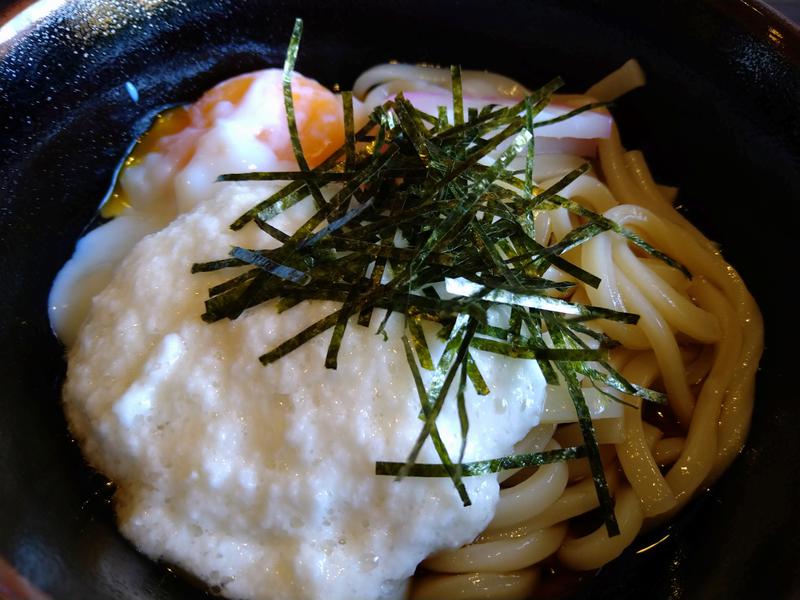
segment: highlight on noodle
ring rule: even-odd
[[[107,214],[116,218],[87,235],[52,287],[51,320],[70,351],[64,411],[90,463],[116,481],[119,528],[145,553],[190,571],[226,597],[407,599],[532,598],[554,565],[575,572],[593,571],[619,556],[640,533],[667,520],[722,475],[747,438],[763,335],[760,311],[739,276],[714,245],[673,206],[678,190],[655,183],[641,152],[625,150],[607,103],[645,83],[639,64],[632,60],[582,94],[555,94],[556,82],[535,90],[495,73],[395,64],[373,66],[339,97],[293,71],[299,42],[298,22],[283,71],[267,70],[224,81],[194,104],[162,115],[125,164]]]

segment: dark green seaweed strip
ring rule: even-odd
[[[309,195],[305,181],[294,181],[247,211],[231,224],[231,229],[238,230],[259,215],[266,220],[295,204]],[[332,153],[322,164],[315,168],[313,172],[324,172],[336,166],[346,150],[342,147]],[[373,123],[368,123],[355,134],[357,138],[373,127]]]
[[[486,301],[518,306],[584,317],[588,319],[603,319],[630,324],[637,324],[640,315],[598,307],[580,304],[544,295],[521,294],[502,288],[489,289],[465,278],[453,279],[447,279],[448,291],[469,297],[479,294],[482,299]]]
[[[510,107],[497,107],[479,114],[476,109],[468,111],[468,120],[461,125],[451,127],[441,132],[436,136],[437,140],[475,140],[481,138],[489,132],[497,129],[499,125],[505,125],[510,121],[516,118],[523,105],[524,100],[518,104]]]
[[[477,394],[482,396],[490,394],[490,389],[487,383],[483,377],[471,353],[467,352],[466,361],[467,374]]]
[[[254,293],[253,282],[267,275],[260,268],[256,268],[211,289],[217,293],[205,301],[205,312],[200,316],[204,321],[210,323],[218,321],[224,318],[235,318],[246,308],[247,303]]]
[[[504,153],[510,150],[512,154],[511,159],[503,161],[501,169],[495,169],[493,178],[486,183],[481,183],[480,196],[484,193],[488,185],[498,178],[511,160],[516,157],[532,136],[523,128],[523,120],[518,117],[509,121],[505,128],[474,150],[447,173],[446,177],[436,182],[442,187],[477,166],[480,160],[484,158],[513,135],[518,135],[511,148],[507,149]],[[519,135],[522,130],[524,141],[520,141]],[[492,172],[493,166],[489,166],[485,171]],[[476,185],[478,181],[473,181],[472,186]]]
[[[293,283],[304,285],[310,282],[311,278],[304,272],[286,265],[278,263],[268,258],[257,252],[240,247],[234,246],[230,252],[230,256],[257,267],[270,274]]]
[[[623,399],[600,387],[596,381],[592,379],[589,379],[589,383],[591,384],[594,389],[607,398],[613,401],[633,409],[639,410],[639,407],[632,403],[628,402]]]
[[[405,354],[420,401],[423,413],[430,408],[430,404],[426,389],[417,365],[413,350],[407,336],[403,335],[401,338],[404,346]]]
[[[563,291],[573,288],[574,284],[570,282],[558,282],[539,277],[533,278],[528,277],[518,279],[519,283],[508,283],[508,280],[493,274],[481,272],[480,277],[472,273],[473,278],[478,279],[480,284],[485,287],[501,287],[509,291],[521,294],[541,295],[543,293],[550,290]],[[458,265],[457,260],[458,256],[454,254],[434,254],[434,263],[444,265]],[[456,270],[450,270],[451,273],[456,273]]]
[[[436,138],[449,138],[473,140],[480,138],[497,128],[499,124],[505,125],[510,121],[517,118],[525,109],[526,99],[522,99],[517,104],[507,107],[502,107],[486,111],[474,118],[470,118],[464,125],[451,127]],[[533,102],[533,111],[534,115],[541,111],[549,102],[550,98],[555,91],[563,85],[563,79],[557,77],[535,91],[531,95]]]
[[[460,479],[461,473],[461,466],[464,457],[469,429],[469,419],[465,397],[465,393],[468,369],[466,360],[461,364],[460,371],[460,377],[456,395],[457,405],[457,409],[460,427],[461,441],[456,469]]]
[[[345,162],[344,169],[347,173],[352,170],[355,163],[356,157],[354,122],[352,95],[352,91],[343,91],[341,95],[342,97],[344,122],[345,144]]]
[[[191,268],[191,273],[194,274],[204,272],[210,272],[232,267],[241,266],[245,264],[243,261],[231,258],[218,260],[201,263],[194,263]]]
[[[395,105],[394,112],[397,118],[398,123],[412,144],[413,144],[419,158],[423,164],[428,164],[431,159],[431,155],[437,155],[435,148],[431,142],[428,131],[422,123],[418,116],[418,112],[401,92],[395,97]]]
[[[464,125],[464,109],[461,67],[457,65],[453,65],[451,68],[451,84],[453,100],[454,118],[454,126]]]
[[[518,224],[525,235],[520,241],[528,251],[529,254],[536,253],[543,253],[546,247],[538,243],[534,238],[535,232],[531,223],[527,221],[527,216],[520,216],[513,214],[507,206],[498,202],[498,209],[502,215]],[[554,266],[578,280],[594,288],[599,287],[601,280],[597,277],[563,258],[555,254],[544,254],[543,259]]]
[[[533,178],[535,155],[535,138],[533,135],[534,122],[533,105],[533,99],[530,96],[525,99],[525,127],[532,135],[527,147],[526,155],[525,176],[525,184],[524,189],[525,197],[530,201],[533,197]],[[533,225],[531,221],[531,229],[530,236],[534,238]]]
[[[447,106],[438,106],[438,121],[436,129],[436,133],[445,129],[449,126],[447,111]]]
[[[338,354],[346,327],[351,314],[352,314],[351,307],[361,291],[361,286],[357,285],[353,285],[349,292],[346,300],[341,309],[330,340],[326,355],[325,364],[326,368],[335,370],[338,366]],[[365,275],[368,264],[365,260],[362,267]]]
[[[441,202],[434,202],[413,207],[403,211],[402,213],[395,215],[394,214],[377,219],[371,223],[349,232],[351,236],[358,235],[361,239],[374,234],[378,234],[385,230],[391,229],[393,233],[397,227],[415,219],[442,211],[448,211],[457,205],[455,199]]]
[[[276,297],[278,293],[277,289],[268,285],[263,285],[271,279],[270,283],[277,280],[271,278],[268,272],[259,268],[259,272],[250,280],[241,285],[238,289],[233,301],[224,302],[224,306],[218,305],[224,312],[224,316],[231,320],[235,320],[247,309],[269,299]],[[228,293],[215,297],[209,300],[209,302],[223,299]],[[288,285],[290,282],[283,280]]]
[[[496,336],[510,342],[515,338],[520,337],[522,328],[523,320],[522,312],[524,309],[520,307],[512,307],[509,319],[509,327],[507,332],[503,337]]]
[[[307,170],[309,171],[285,171],[230,173],[219,175],[215,181],[220,182],[245,181],[292,181],[315,182],[323,185],[330,182],[345,181],[353,177],[354,173],[349,170],[337,172],[321,172]]]
[[[626,394],[637,396],[644,400],[660,404],[666,404],[668,400],[665,394],[634,384],[628,381],[605,360],[598,363],[607,373],[602,373],[587,363],[578,363],[574,367],[579,373],[584,375],[593,382],[600,382]],[[560,328],[561,335],[568,337],[576,344],[583,348],[588,348],[587,344],[581,339],[576,330],[576,325],[567,319],[564,324],[569,326]]]
[[[359,216],[366,210],[372,207],[372,200],[369,200],[363,204],[357,206],[343,215],[339,218],[331,222],[319,231],[303,241],[297,246],[298,250],[315,244],[325,237],[342,228],[351,221]]]
[[[428,437],[443,406],[448,391],[456,372],[467,352],[478,323],[465,314],[459,314],[439,363],[431,379],[429,396],[434,398],[433,404],[425,419],[422,429],[406,460],[405,466],[408,470],[414,463],[425,441]],[[405,477],[406,471],[402,469],[398,474],[398,478]]]
[[[584,164],[568,173],[562,177],[555,183],[535,196],[534,201],[534,205],[540,205],[545,201],[556,195],[582,175],[588,171],[591,167],[589,163],[584,163]]]
[[[597,331],[577,322],[570,322],[570,329],[577,333],[579,333],[592,338],[599,342],[601,347],[610,349],[621,346],[620,342],[601,332]]]
[[[631,230],[618,224],[612,220],[587,209],[578,203],[568,199],[556,195],[549,198],[548,201],[568,209],[575,214],[579,215],[602,224],[612,231],[624,237],[640,248],[648,254],[670,266],[682,272],[687,278],[691,279],[692,275],[686,266],[657,249]]]
[[[378,256],[375,261],[370,278],[370,284],[372,288],[376,288],[380,285],[384,272],[387,261],[385,256]],[[369,326],[371,319],[372,311],[372,307],[367,306],[361,310],[358,319],[358,324],[362,326]]]
[[[629,382],[625,379],[606,362],[602,362],[601,366],[608,371],[604,373],[587,365],[576,366],[576,370],[591,380],[604,384],[620,392],[642,398],[644,400],[658,404],[667,404],[668,400],[665,394]]]
[[[556,367],[563,377],[577,414],[579,424],[587,454],[588,460],[601,510],[609,536],[619,535],[619,528],[613,508],[613,504],[605,477],[604,469],[599,452],[599,447],[596,434],[588,407],[586,403],[576,368],[582,363],[574,362],[555,362]],[[553,344],[558,347],[566,348],[570,347],[570,341],[565,332],[565,327],[548,316],[544,315]]]
[[[361,304],[405,313],[408,317],[418,317],[431,321],[443,323],[462,314],[470,316],[480,324],[486,322],[486,307],[481,303],[467,299],[447,300],[435,300],[427,297],[414,294],[405,294],[396,292],[388,284],[371,288],[371,292],[365,295],[366,300],[360,300],[358,310],[361,311]],[[297,298],[305,300],[327,300],[344,302],[352,284],[344,284],[323,288],[317,288],[313,283],[304,287],[298,286],[285,292],[293,298]]]
[[[646,252],[646,253],[679,270],[688,278],[692,277],[691,273],[686,266],[655,248],[632,231],[593,211],[572,200],[560,196],[556,193],[542,197],[543,191],[535,197],[535,201],[540,201],[544,204],[549,203],[565,208],[574,214],[590,220],[602,223],[610,230],[624,237]],[[525,183],[517,178],[508,177],[503,180],[512,184],[524,191]]]
[[[275,348],[259,357],[259,361],[265,366],[272,363],[291,352],[313,338],[335,325],[342,310],[340,310],[326,316],[279,345]]]
[[[537,359],[555,361],[598,361],[607,359],[608,353],[604,350],[561,348],[540,348],[527,345],[518,345],[510,343],[486,338],[474,337],[470,345],[476,349],[503,355],[511,358],[528,359]]]
[[[565,236],[557,243],[544,248],[538,256],[547,256],[555,254],[559,255],[573,249],[590,240],[596,236],[608,230],[608,228],[605,223],[592,221],[574,229]]]
[[[513,340],[521,338],[521,334],[519,332],[513,333],[511,328],[503,328],[503,327],[486,324],[481,324],[476,331],[476,335],[488,337],[510,342]]]
[[[263,231],[275,239],[283,243],[284,243],[290,240],[290,236],[279,229],[273,226],[259,216],[257,216],[254,220],[258,227]]]
[[[300,246],[312,233],[317,226],[325,220],[326,216],[349,201],[353,195],[358,189],[380,173],[381,169],[389,162],[398,150],[396,146],[391,146],[383,153],[374,157],[356,176],[345,184],[330,200],[326,207],[321,209],[305,223],[292,235],[292,240]],[[289,243],[286,247],[288,251]]]
[[[406,319],[408,331],[413,342],[413,346],[419,359],[420,366],[427,370],[433,370],[434,366],[433,362],[423,329],[420,323],[420,318],[410,317]]]
[[[466,477],[487,475],[513,469],[535,467],[587,457],[585,445],[527,454],[514,455],[488,460],[465,463],[461,464],[461,476]],[[415,463],[412,467],[407,469],[407,476],[418,477],[447,477],[449,474],[446,467],[440,464]],[[384,461],[377,461],[375,471],[375,475],[397,476],[399,472],[405,468],[405,463]]]
[[[520,308],[520,316],[527,329],[530,336],[530,344],[536,348],[546,348],[543,336],[543,329],[541,319],[538,314],[534,316],[528,309]],[[538,359],[538,364],[546,382],[550,385],[561,385],[554,367],[549,360],[542,359]]]
[[[216,296],[228,290],[236,287],[255,277],[262,270],[258,268],[253,268],[235,277],[215,286],[209,288],[209,296],[211,297]],[[246,264],[236,259],[240,264]]]
[[[607,108],[613,104],[609,102],[597,102],[593,103],[589,103],[574,109],[562,115],[534,123],[532,127],[536,128],[542,127],[567,120],[584,112],[599,108]]]
[[[302,148],[297,125],[293,98],[292,81],[303,28],[303,20],[297,17],[287,50],[283,73],[283,87],[284,105],[287,117],[288,128],[292,147],[295,158],[301,171],[309,172],[310,169]],[[327,202],[315,180],[308,180],[306,183],[311,194],[319,208],[326,206]]]
[[[450,212],[441,224],[432,231],[412,265],[420,265],[433,252],[438,251],[452,233],[456,226],[472,209],[479,200],[486,188],[497,178],[497,174],[506,167],[527,143],[530,138],[529,132],[523,131],[516,136],[512,145],[501,154],[491,167],[476,180],[466,196],[457,207]]]
[[[431,439],[447,475],[452,479],[464,506],[472,505],[464,484],[461,480],[460,469],[454,466],[444,443],[441,438],[437,427],[434,422],[431,432]],[[420,401],[423,416],[427,417],[431,409],[431,404],[417,365],[412,348],[407,336],[403,335],[402,339],[406,356]]]
[[[556,363],[564,378],[578,416],[578,420],[587,452],[587,456],[608,535],[613,536],[619,535],[620,531],[613,508],[613,503],[604,474],[604,468],[600,457],[598,444],[590,413],[583,396],[582,389],[574,370],[563,363]]]
[[[307,198],[309,194],[307,187],[301,187],[300,189],[285,196],[279,197],[272,203],[268,206],[263,207],[251,220],[260,219],[264,221],[268,221],[293,206]]]
[[[416,255],[416,251],[412,248],[402,248],[388,244],[372,243],[349,237],[331,236],[316,245],[321,248],[334,248],[338,250],[348,250],[376,257],[382,257],[404,262],[411,261]],[[451,266],[455,264],[456,256],[449,254],[435,253],[430,256],[430,263],[443,266]],[[560,284],[554,282],[552,286],[543,287],[542,289],[560,289]]]
[[[591,287],[597,289],[601,282],[600,278],[558,255],[546,253],[546,247],[540,244],[530,237],[525,242],[526,246],[533,248],[535,252],[541,253],[541,257],[548,263],[569,275]]]
[[[287,50],[286,55],[283,72],[283,87],[284,103],[292,148],[298,165],[302,171],[309,171],[309,166],[306,160],[299,137],[299,133],[295,115],[292,88],[292,80],[303,29],[303,20],[298,17],[295,21],[294,27]]]
[[[230,225],[231,230],[239,230],[246,224],[274,205],[278,204],[281,200],[302,194],[301,199],[309,194],[301,191],[306,189],[306,181],[294,181],[273,194],[266,199],[250,209]]]
[[[437,130],[437,129],[440,124],[440,120],[438,114],[438,107],[437,110],[437,115],[429,114],[415,107],[414,108],[415,114],[419,120],[430,125],[431,125],[431,133]]]
[[[478,249],[488,257],[489,261],[501,275],[505,280],[505,284],[516,285],[520,282],[516,273],[509,269],[494,245],[493,241],[486,233],[480,222],[476,220],[470,224],[470,231]]]

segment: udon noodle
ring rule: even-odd
[[[603,279],[597,290],[579,283],[571,296],[574,301],[639,314],[636,326],[600,321],[595,326],[622,344],[612,352],[612,364],[632,383],[664,390],[669,398],[669,418],[649,421],[639,398],[629,396],[621,418],[594,421],[607,481],[615,499],[615,512],[622,534],[611,538],[599,521],[595,530],[583,535],[572,532],[571,521],[598,508],[598,501],[586,460],[547,465],[529,474],[507,474],[494,520],[471,545],[433,555],[424,562],[413,591],[414,600],[528,597],[540,581],[541,562],[554,555],[563,566],[579,572],[597,569],[620,555],[642,530],[667,520],[722,474],[743,446],[753,409],[754,381],[762,346],[762,321],[758,308],[737,272],[723,259],[718,248],[674,207],[675,190],[655,184],[641,151],[625,151],[615,124],[609,138],[599,140],[593,171],[582,175],[561,194],[635,231],[692,271],[692,279],[650,257],[640,255],[619,235],[608,230],[568,253],[569,260]],[[450,86],[449,71],[391,64],[372,68],[358,79],[355,89],[370,107],[399,92],[430,92]],[[464,73],[464,96],[519,99],[526,91],[519,83],[499,75],[470,71]],[[577,424],[537,427],[516,449],[528,452],[582,443]],[[594,100],[609,101],[643,83],[643,75],[633,60],[586,92]],[[564,207],[538,213],[536,220],[537,242],[546,245],[557,243],[578,224]],[[543,156],[536,179],[544,189],[583,160],[564,154]]]

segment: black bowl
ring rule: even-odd
[[[404,0],[372,4],[349,0],[334,3],[305,0],[160,2],[79,0],[0,48],[0,345],[0,555],[54,598],[181,598],[202,595],[195,587],[142,556],[117,533],[103,478],[90,472],[68,434],[58,398],[64,370],[61,347],[49,330],[45,305],[50,284],[93,215],[124,152],[162,105],[192,100],[219,80],[248,70],[281,64],[294,17],[303,16],[307,28],[297,69],[328,84],[350,85],[358,72],[376,62],[397,59],[495,69],[534,86],[559,73],[578,91],[632,56],[638,58],[649,76],[649,86],[624,98],[616,110],[627,147],[643,148],[659,181],[680,186],[684,208],[739,269],[767,315],[767,347],[758,381],[756,408],[748,447],[714,489],[698,498],[667,530],[657,532],[602,570],[580,597],[599,599],[791,598],[800,596],[800,447],[795,434],[800,412],[789,374],[794,364],[794,320],[784,289],[793,270],[796,204],[800,196],[800,72],[798,31],[760,4],[746,1],[463,0],[444,3]],[[635,552],[667,534],[668,538],[648,552]],[[136,103],[125,89],[128,81],[140,91]]]

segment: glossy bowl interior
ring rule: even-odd
[[[767,348],[759,378],[752,434],[744,453],[714,489],[698,498],[670,527],[648,534],[578,593],[580,598],[611,599],[787,598],[800,596],[800,441],[795,436],[800,410],[790,377],[796,328],[782,287],[793,269],[796,203],[800,195],[800,109],[800,37],[796,29],[753,2],[551,0],[422,2],[410,0],[376,3],[341,0],[333,4],[317,0],[159,2],[78,0],[29,32],[0,46],[0,386],[0,555],[54,598],[168,599],[198,597],[198,589],[137,553],[116,531],[105,480],[88,469],[68,434],[58,399],[64,371],[63,350],[50,332],[45,309],[49,285],[94,214],[126,149],[162,106],[192,100],[219,80],[251,69],[281,65],[294,16],[306,19],[298,70],[329,85],[350,86],[360,70],[390,58],[498,70],[533,86],[559,73],[576,92],[634,56],[649,74],[648,86],[625,97],[615,109],[627,148],[643,148],[659,182],[680,186],[680,203],[742,273],[767,317]],[[125,88],[128,81],[139,90],[136,102]]]

